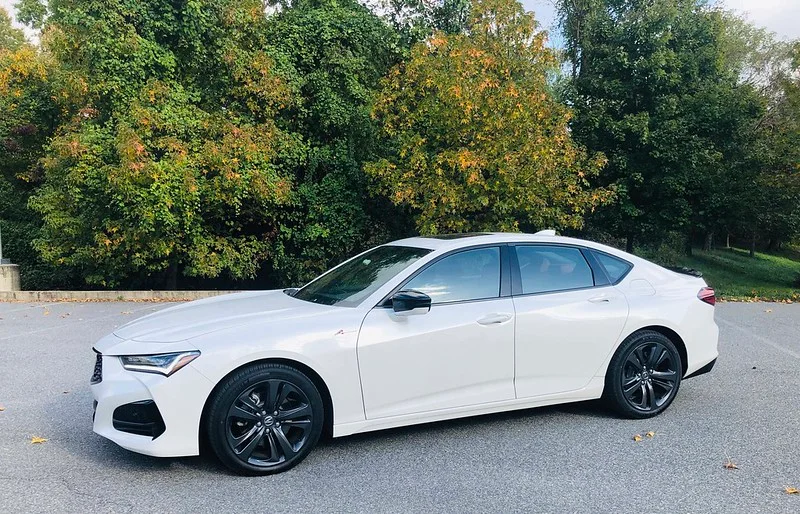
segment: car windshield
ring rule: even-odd
[[[432,250],[412,247],[386,245],[375,248],[346,262],[337,268],[326,273],[297,291],[293,296],[299,299],[321,304],[348,307],[356,306],[401,271]]]

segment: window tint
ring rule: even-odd
[[[515,246],[519,264],[522,289],[522,294],[548,292],[590,287],[594,285],[593,275],[590,267],[578,248],[551,246],[540,246]]]
[[[594,256],[605,270],[611,282],[615,283],[627,274],[627,273],[632,267],[632,265],[625,261],[600,252],[593,252]]]
[[[428,249],[387,245],[372,249],[359,257],[351,259],[337,268],[323,275],[296,292],[293,296],[299,299],[320,304],[353,307],[357,305],[398,273],[431,251]]]
[[[422,292],[430,296],[434,304],[447,302],[482,299],[499,297],[500,287],[500,252],[498,247],[491,247],[464,251],[446,257],[431,265],[406,284],[402,289],[411,289]]]

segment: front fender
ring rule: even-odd
[[[240,330],[228,330],[191,340],[203,355],[190,364],[216,385],[232,372],[251,363],[272,359],[295,361],[309,368],[319,375],[330,392],[334,415],[334,425],[365,420],[356,350],[359,321],[348,326],[339,321],[331,323],[321,319],[311,327],[299,327],[289,323],[279,327],[251,326],[244,327]]]

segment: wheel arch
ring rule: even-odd
[[[688,368],[688,356],[686,346],[681,336],[674,330],[668,327],[661,325],[651,325],[639,328],[626,337],[625,339],[636,333],[643,331],[652,331],[660,333],[669,339],[675,346],[678,351],[681,361],[682,372],[681,377],[686,375]]]
[[[216,384],[208,395],[205,401],[199,423],[199,431],[198,431],[200,447],[202,448],[206,446],[205,441],[207,434],[203,427],[205,427],[208,414],[208,409],[211,402],[220,387],[228,377],[244,368],[257,364],[270,363],[282,364],[293,367],[304,374],[313,382],[320,394],[323,400],[324,417],[323,428],[323,435],[330,437],[333,433],[333,426],[334,414],[332,398],[330,391],[327,385],[320,375],[311,367],[299,361],[288,358],[278,357],[271,357],[254,360],[244,363],[230,371],[218,380]]]

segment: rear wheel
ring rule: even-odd
[[[209,407],[206,427],[210,446],[224,465],[241,474],[262,475],[278,473],[289,469],[304,459],[319,440],[323,425],[324,415],[322,398],[312,381],[297,369],[282,364],[264,363],[245,368],[226,378],[217,391]]]
[[[682,368],[680,356],[674,344],[670,339],[658,332],[645,330],[634,333],[621,344],[610,363],[606,378],[604,396],[612,408],[622,416],[641,419],[655,416],[667,408],[677,394],[681,382]]]

